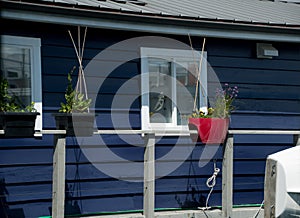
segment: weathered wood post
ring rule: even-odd
[[[144,159],[144,194],[143,211],[146,218],[154,218],[155,198],[155,134],[145,134],[144,139],[145,146]]]
[[[65,134],[60,134],[56,135],[55,133],[54,138],[54,144],[53,165],[53,176],[52,197],[52,217],[55,218],[62,218],[64,217],[65,195],[65,154],[66,138]]]
[[[232,216],[233,196],[233,135],[229,134],[226,141],[224,145],[223,157],[222,172],[222,217],[227,218],[233,217]]]

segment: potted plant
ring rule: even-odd
[[[65,98],[65,103],[62,101],[61,106],[59,113],[52,114],[55,116],[56,124],[57,129],[66,130],[67,132],[67,136],[75,136],[75,132],[77,136],[89,136],[93,135],[94,128],[94,114],[90,112],[89,108],[92,100],[88,98],[87,93],[87,89],[82,62],[84,49],[86,38],[87,30],[86,26],[83,37],[83,41],[81,44],[80,39],[81,31],[78,25],[78,44],[77,47],[70,30],[68,32],[72,42],[77,58],[79,65],[77,81],[76,87],[77,88],[73,89],[72,80],[72,75],[76,67],[74,66],[72,70],[68,74],[68,84],[66,89]]]
[[[238,93],[238,87],[231,87],[226,83],[224,90],[216,90],[215,103],[214,107],[210,107],[206,113],[200,110],[196,110],[189,118],[189,128],[192,130],[197,130],[199,135],[192,135],[192,140],[196,142],[199,138],[202,143],[211,144],[216,144],[223,143],[226,137],[227,132],[229,125],[229,118],[231,113],[234,108],[232,104]]]
[[[94,129],[94,115],[89,112],[89,108],[91,104],[91,99],[85,98],[84,94],[78,91],[74,90],[72,83],[72,74],[76,67],[74,66],[72,70],[68,74],[68,83],[65,94],[65,102],[61,102],[61,108],[59,109],[59,113],[54,113],[53,115],[56,121],[56,128],[60,130],[67,130],[67,136],[92,136]]]
[[[21,137],[23,138],[28,137],[34,137],[34,132],[35,122],[36,118],[39,114],[34,107],[34,102],[27,106],[23,106],[17,96],[9,95],[8,90],[8,81],[0,76],[0,130],[4,130],[4,134],[0,135],[2,137],[10,137],[8,138]]]

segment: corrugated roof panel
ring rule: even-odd
[[[299,6],[294,7],[294,5],[290,4],[279,3],[269,2],[253,1],[245,0],[228,0],[224,1],[220,0],[201,0],[203,1],[192,0],[188,1],[184,0],[174,0],[172,5],[182,4],[181,8],[184,14],[189,14],[189,16],[194,17],[201,16],[205,18],[211,18],[222,19],[231,21],[239,20],[245,22],[256,22],[267,23],[271,22],[276,23],[280,23],[284,24],[289,20],[299,24],[300,20],[300,10]],[[177,12],[177,7],[174,11],[175,15]]]
[[[147,6],[148,5],[144,6],[133,4],[129,2],[124,4],[125,3],[119,3],[109,0],[106,1],[116,5],[120,5],[122,8],[122,10],[127,10],[125,9],[130,10],[135,12],[152,13],[156,13],[157,10],[152,10],[147,7]]]
[[[99,1],[87,0],[76,0],[79,2],[88,6],[97,7],[99,7]]]
[[[103,8],[117,11],[123,13],[147,14],[147,16],[152,15],[156,17],[163,16],[167,16],[194,20],[195,19],[200,19],[219,20],[238,23],[271,24],[284,25],[300,25],[300,4],[255,0],[171,0],[173,1],[165,0],[139,0],[147,3],[145,5],[141,4],[141,5],[130,2],[136,0],[123,0],[127,3],[120,3],[110,0],[60,0],[40,0],[41,3],[47,1],[55,4],[55,2],[79,6],[88,6],[98,8]]]
[[[134,12],[131,10],[127,10],[123,9],[122,4],[116,3],[109,1],[97,1],[101,4],[99,5],[102,6],[108,9],[116,10],[119,11],[123,11],[121,10],[125,11]]]
[[[242,1],[232,0],[222,1],[222,4],[220,4],[220,1],[210,0],[208,1],[202,0],[200,4],[199,1],[193,1],[193,8],[189,8],[189,11],[192,12],[190,15],[194,12],[198,15],[199,7],[201,11],[201,16],[208,18],[210,17],[227,20],[238,20],[246,22],[250,22],[254,21],[257,22],[261,22],[278,21],[278,17],[281,18],[285,16],[283,15],[279,16],[274,13],[274,9],[270,12],[267,7],[263,7],[262,5],[258,6],[257,4],[254,4],[249,1]],[[205,10],[201,10],[202,7]],[[265,12],[268,11],[268,13]]]
[[[134,4],[130,2],[126,1],[125,2],[127,3],[118,3],[111,0],[107,0],[106,2],[108,2],[112,4],[113,5],[118,5],[122,8],[120,9],[124,11],[128,10],[127,11],[147,13],[152,13],[152,11],[147,9],[145,6]]]
[[[137,4],[133,1],[128,1],[127,5],[130,5],[135,7],[139,9],[140,12],[154,14],[159,14],[159,11],[158,10],[154,10],[148,7],[145,6],[148,4],[142,5]]]
[[[74,5],[75,4],[74,0],[72,3],[68,0],[55,0],[53,1],[49,0],[45,0],[49,2],[54,2],[63,3],[70,4]]]
[[[255,19],[255,21],[259,21],[263,23],[267,23],[271,22],[276,23],[280,23],[284,24],[288,20],[292,19],[295,23],[299,23],[300,19],[300,15],[299,10],[300,8],[296,9],[297,12],[295,14],[295,9],[293,5],[287,4],[288,5],[278,2],[274,2],[262,1],[258,3],[260,4],[255,4],[247,5],[246,4],[244,8],[241,8],[241,12],[246,12],[246,10],[249,11],[247,14],[249,17],[249,19]]]
[[[185,16],[189,16],[189,14],[186,14],[184,10],[181,9],[181,6],[183,5],[179,5],[178,2],[174,1],[174,3],[172,0],[172,7],[170,7],[170,2],[162,1],[150,0],[152,1],[148,1],[148,3],[145,7],[153,9],[151,10],[156,10],[158,14],[161,14],[173,16],[180,16],[178,15]]]
[[[252,18],[256,18],[256,20],[262,22],[266,22],[283,23],[282,17],[286,18],[287,16],[286,12],[285,12],[281,10],[280,11],[281,7],[278,8],[277,3],[271,2],[262,2],[258,5],[252,5],[245,7],[251,9],[248,14],[249,17]],[[245,11],[245,10],[246,9],[242,10]],[[277,11],[276,12],[276,13],[273,12]]]
[[[104,1],[94,0],[86,0],[92,3],[98,7],[100,8],[104,8],[111,9],[111,7],[104,4],[106,3]],[[117,9],[117,8],[118,7],[114,8]]]
[[[110,0],[106,0],[104,3],[108,5],[110,5],[116,7],[118,6],[120,11],[128,11],[140,13],[156,13],[156,11],[151,10],[144,6],[135,4],[127,1],[124,1],[127,3],[120,3]]]
[[[91,4],[83,2],[79,0],[64,0],[65,2],[70,4],[73,5],[83,5],[88,6]]]
[[[105,3],[111,5],[116,6],[114,7],[119,7],[119,10],[122,11],[134,12],[138,12],[138,10],[134,7],[127,7],[126,4],[114,2],[114,1],[107,0]]]

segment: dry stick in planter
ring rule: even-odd
[[[199,86],[199,81],[200,83],[200,87],[203,87],[200,79],[202,68],[203,55],[204,49],[206,42],[206,38],[204,38],[203,41],[201,53],[200,60],[199,68],[197,66],[196,69],[197,74],[196,85],[194,100],[194,103],[193,112],[196,111],[197,111],[197,101]],[[191,39],[190,34],[188,34],[190,45],[192,49],[192,51],[195,51],[194,50]],[[201,94],[202,92],[203,97],[205,97],[205,94],[203,89],[201,89]],[[196,60],[195,62],[194,52],[193,52],[192,52],[194,61],[196,67]],[[200,68],[200,70],[198,69]]]
[[[78,93],[82,94],[84,88],[85,96],[85,98],[88,99],[86,83],[84,73],[82,62],[83,58],[84,49],[86,38],[87,31],[87,27],[85,27],[85,29],[83,41],[81,46],[81,42],[80,35],[81,35],[80,31],[80,27],[78,25],[78,50],[77,48],[74,40],[70,31],[69,29],[68,32],[72,41],[76,54],[79,64],[78,80],[76,86],[76,93]],[[90,112],[88,107],[87,111],[88,110],[87,112]],[[74,97],[78,98],[78,96],[76,96]]]
[[[68,32],[72,41],[75,51],[79,65],[79,68],[77,82],[75,90],[73,89],[72,82],[72,70],[68,75],[68,85],[66,90],[65,97],[66,103],[61,103],[60,113],[54,114],[56,122],[57,129],[63,129],[67,130],[67,136],[75,136],[75,132],[74,129],[76,129],[76,136],[92,136],[94,129],[94,114],[90,112],[89,108],[92,100],[88,98],[87,92],[87,88],[85,80],[84,72],[82,63],[83,59],[84,48],[87,30],[87,28],[85,28],[84,36],[82,44],[80,38],[81,34],[80,31],[80,27],[78,27],[78,48],[70,31],[68,29]]]

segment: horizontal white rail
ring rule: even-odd
[[[96,130],[94,133],[95,135],[100,134],[121,134],[119,135],[125,134],[129,135],[138,134],[147,134],[164,135],[162,134],[171,135],[169,134],[176,135],[184,135],[197,134],[196,130],[185,131],[175,130],[140,130],[117,129],[113,130]],[[229,132],[227,133],[235,135],[238,134],[279,134],[300,135],[300,130],[265,130],[245,129],[241,130],[237,129],[231,129],[227,131]],[[66,130],[58,130],[52,129],[54,130],[48,130],[36,131],[36,133],[47,134],[66,134]],[[0,130],[0,135],[5,134],[4,130]]]
[[[182,135],[197,134],[196,130],[185,131],[175,130],[134,130],[123,129],[117,130],[117,129],[115,130],[97,130],[93,133],[96,134],[129,134],[127,135],[136,134],[151,134],[160,135],[164,134],[169,135],[167,134]],[[231,129],[227,131],[230,134],[234,134],[232,135],[239,134],[279,134],[277,135],[283,134],[298,135],[300,134],[300,130],[265,130],[245,129],[241,130],[237,129]],[[48,130],[36,131],[36,133],[49,134],[66,134],[66,130],[58,130],[52,129],[54,130]],[[0,130],[0,134],[5,134],[4,130]]]
[[[231,134],[262,134],[285,134],[296,135],[300,134],[300,131],[296,130],[253,130],[247,129],[249,130],[228,130],[228,133]]]

